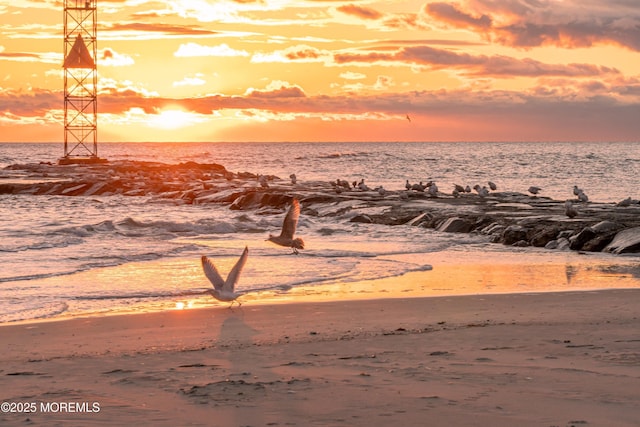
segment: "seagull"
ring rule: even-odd
[[[408,121],[409,122],[411,122],[411,119],[409,115],[407,113],[406,118]]]
[[[479,187],[481,186],[476,184],[474,187],[474,188],[478,194],[481,198],[487,197],[489,195],[489,191],[485,186]]]
[[[431,181],[431,185],[428,186],[428,193],[433,197],[437,197],[438,189],[438,188],[435,182]]]
[[[362,191],[368,191],[371,189],[365,184],[365,180],[363,177],[359,183],[358,183],[357,187]]]
[[[407,179],[405,184],[405,188],[408,190],[411,190],[412,186],[409,182],[409,180]]]
[[[295,173],[293,173],[289,175],[289,176],[291,180],[291,182],[294,186],[297,182],[297,177]]]
[[[573,218],[578,215],[578,212],[576,208],[575,208],[570,200],[566,200],[564,204],[565,206],[565,213],[567,217],[572,218]]]
[[[282,229],[279,236],[269,235],[268,240],[279,245],[293,248],[293,253],[298,255],[298,249],[304,249],[304,241],[300,238],[293,238],[295,233],[300,213],[300,205],[298,199],[293,199],[292,203],[283,221]]]
[[[413,184],[411,188],[416,191],[423,192],[424,192],[425,187],[422,182],[421,180],[419,184]]]
[[[532,194],[537,195],[542,189],[539,187],[534,186],[530,186],[528,189],[528,193],[529,192]]]
[[[462,193],[466,191],[464,187],[458,184],[454,184],[454,188],[458,193]]]
[[[222,279],[222,277],[213,263],[209,258],[203,255],[201,258],[202,265],[205,275],[209,280],[213,286],[213,290],[209,291],[214,298],[220,301],[231,302],[230,309],[235,301],[240,306],[243,304],[236,300],[243,292],[235,292],[235,287],[238,282],[240,274],[245,264],[248,257],[248,247],[245,247],[244,251],[228,275],[226,281]]]
[[[579,201],[582,202],[588,202],[588,197],[581,189],[577,195]]]
[[[576,185],[574,185],[573,190],[573,194],[577,196],[583,191]]]
[[[494,191],[497,190],[497,186],[494,182],[490,181],[488,183],[490,189]]]

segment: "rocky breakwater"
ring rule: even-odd
[[[489,236],[493,242],[516,246],[533,246],[559,250],[602,251],[618,254],[640,252],[640,202],[630,199],[621,204],[573,201],[576,211],[567,216],[566,202],[514,192],[493,192],[483,197],[472,193],[453,195],[440,193],[432,194],[408,190],[388,191],[380,189],[338,188],[335,182],[288,180],[246,172],[230,172],[223,165],[194,163],[168,164],[133,161],[119,161],[89,165],[62,165],[47,163],[8,166],[0,172],[0,194],[73,196],[77,197],[121,195],[134,197],[144,196],[182,204],[224,204],[235,210],[259,210],[266,214],[283,210],[294,196],[301,201],[303,215],[331,217],[341,220],[395,226],[399,225],[431,228],[441,232],[475,233]]]

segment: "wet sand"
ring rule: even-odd
[[[267,425],[328,426],[420,426],[636,426],[640,417],[638,380],[640,376],[640,290],[634,289],[600,291],[374,299],[278,304],[244,304],[241,309],[212,308],[87,318],[1,326],[0,392],[3,404],[0,420],[2,426],[45,425],[263,426]]]

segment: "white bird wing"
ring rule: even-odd
[[[224,287],[225,283],[217,269],[211,260],[207,257],[203,255],[201,258],[202,265],[205,276],[207,277],[215,289],[220,290]]]
[[[299,203],[297,199],[293,199],[292,204],[289,209],[283,221],[282,230],[280,236],[292,239],[295,233],[300,213],[300,207]]]
[[[240,275],[248,257],[248,247],[245,247],[244,251],[230,272],[224,285],[223,290],[225,291],[234,292],[236,284],[238,283]]]

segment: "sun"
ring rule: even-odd
[[[190,113],[179,109],[166,109],[153,116],[149,121],[149,125],[154,128],[165,129],[170,129],[168,130],[183,128],[191,125],[199,121],[196,115]]]

